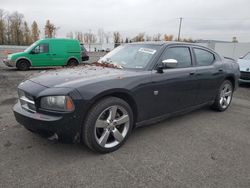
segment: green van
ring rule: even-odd
[[[6,66],[12,67],[16,67],[20,70],[26,70],[30,67],[54,66],[62,66],[66,65],[73,66],[78,65],[81,61],[81,50],[79,41],[71,39],[59,39],[51,38],[49,39],[42,39],[37,41],[30,46],[23,52],[15,53],[8,55],[8,58],[3,61]]]

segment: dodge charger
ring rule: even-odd
[[[238,64],[232,60],[226,59],[212,50],[195,44],[172,42],[144,42],[123,45],[116,48],[92,65],[80,66],[69,69],[60,69],[40,74],[21,83],[18,87],[19,100],[13,109],[16,120],[27,129],[35,133],[45,135],[49,138],[54,138],[83,143],[92,150],[101,153],[113,152],[123,145],[135,127],[155,123],[171,116],[188,112],[207,105],[218,111],[225,111],[230,105],[233,93],[237,88],[240,74]]]

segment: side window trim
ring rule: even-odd
[[[173,48],[187,48],[189,52],[191,61],[191,66],[187,67],[178,67],[174,69],[180,69],[194,67],[195,65],[194,59],[195,59],[193,55],[191,47],[187,45],[171,45],[167,46],[163,51],[162,54],[161,54],[157,64],[156,65],[155,69],[160,63],[161,63],[163,59],[161,58],[165,55],[164,54],[168,49]]]
[[[194,66],[199,67],[211,66],[212,65],[216,62],[217,58],[215,54],[209,50],[201,47],[195,46],[192,47],[192,51],[194,58]],[[198,65],[197,58],[195,53],[195,49],[202,50],[207,52],[213,55],[214,59],[213,62],[208,65]]]

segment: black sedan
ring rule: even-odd
[[[137,43],[120,46],[115,49],[99,60],[96,65],[51,71],[25,81],[18,86],[19,101],[13,108],[16,120],[30,131],[45,135],[51,138],[66,139],[75,142],[83,142],[92,150],[103,153],[114,151],[122,145],[135,127],[153,123],[174,115],[187,112],[209,104],[214,110],[223,111],[229,107],[234,92],[237,87],[240,74],[238,64],[231,60],[226,59],[210,49],[193,44],[170,42],[172,43],[161,43]]]

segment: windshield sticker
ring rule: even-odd
[[[147,48],[141,48],[137,51],[145,53],[152,54],[152,55],[155,54],[156,50]]]

